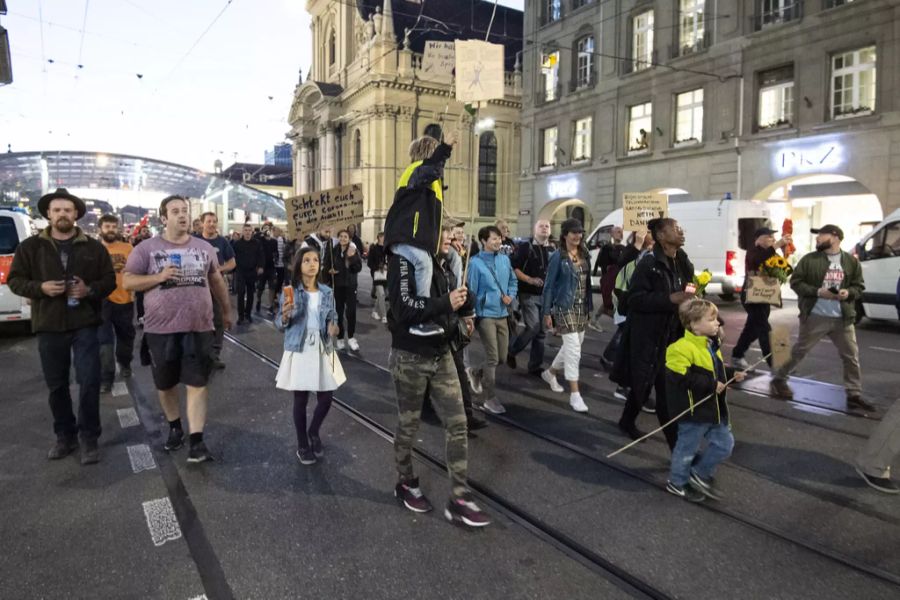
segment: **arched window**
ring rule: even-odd
[[[353,147],[353,164],[355,168],[359,168],[362,166],[361,133],[359,129],[357,129],[354,134]]]
[[[496,213],[497,164],[497,141],[493,132],[487,131],[480,136],[479,145],[479,161],[478,178],[479,182],[478,201],[478,209],[479,215],[493,217]]]
[[[328,39],[328,61],[329,65],[334,65],[336,58],[336,38],[334,30],[331,30]]]

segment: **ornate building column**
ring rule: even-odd
[[[296,187],[298,194],[305,194],[310,192],[309,187],[309,149],[308,142],[304,139],[300,139],[299,156],[299,163],[297,177],[297,183]]]
[[[328,189],[336,186],[337,178],[336,167],[337,169],[336,152],[336,139],[334,127],[330,124],[326,126],[323,150],[324,163],[323,184],[323,189]]]

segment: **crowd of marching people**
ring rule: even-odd
[[[41,198],[38,208],[51,225],[18,247],[8,280],[13,293],[29,297],[57,440],[47,457],[56,460],[78,451],[83,465],[99,462],[99,394],[110,391],[116,372],[131,378],[139,326],[139,360],[149,367],[169,429],[164,449],[173,453],[187,443],[190,464],[214,459],[204,440],[210,376],[226,367],[221,354],[225,330],[266,316],[284,336],[284,349],[274,387],[292,392],[298,461],[309,466],[324,455],[321,431],[337,388],[347,381],[339,355],[361,351],[356,335],[359,278],[364,262],[372,284],[372,320],[389,328],[391,339],[390,368],[399,416],[394,440],[397,500],[410,511],[425,512],[433,509],[416,476],[411,454],[425,404],[436,413],[445,432],[451,494],[443,512],[448,519],[478,528],[491,522],[467,486],[468,434],[488,424],[479,412],[499,415],[507,411],[497,371],[516,372],[521,357],[523,372],[542,381],[578,414],[591,410],[580,382],[583,367],[607,372],[624,404],[618,426],[625,437],[637,442],[648,435],[636,426],[640,411],[654,412],[672,455],[667,491],[693,502],[721,497],[714,478],[716,467],[730,455],[735,442],[726,397],[728,387],[759,366],[746,360],[747,348],[756,341],[772,372],[772,396],[792,399],[788,376],[816,342],[828,335],[842,359],[848,408],[875,410],[863,397],[853,309],[865,286],[857,259],[840,248],[844,232],[832,224],[815,230],[817,249],[796,262],[790,284],[799,297],[800,333],[788,362],[774,365],[769,340],[769,307],[742,300],[748,319],[728,362],[722,354],[724,326],[715,304],[703,298],[690,257],[684,252],[685,235],[676,220],[659,217],[626,238],[618,227],[593,264],[585,244],[583,223],[566,218],[554,241],[549,220],[536,220],[531,237],[515,241],[503,221],[478,229],[470,239],[461,222],[448,219],[444,204],[443,167],[454,149],[454,134],[440,140],[426,135],[414,140],[383,230],[370,245],[364,244],[353,226],[338,228],[325,224],[301,239],[289,240],[278,227],[245,225],[225,238],[212,211],[191,221],[189,201],[172,195],[160,204],[161,233],[153,237],[144,226],[130,239],[123,239],[116,216],[101,217],[99,241],[86,235],[75,224],[85,214],[85,203],[62,188]],[[900,491],[890,478],[890,463],[899,451],[900,411],[898,402],[884,417],[855,463],[860,476],[871,486],[888,494]],[[792,242],[789,237],[776,241],[774,229],[760,228],[745,260],[748,275]],[[582,349],[588,329],[600,329],[599,316],[611,317],[616,329],[597,364],[585,364]],[[77,418],[69,390],[69,369],[73,364],[79,388]],[[544,355],[547,335],[557,335],[562,345],[553,357]],[[186,423],[177,397],[180,384],[186,387]],[[597,306],[591,278],[596,272],[602,282]],[[308,419],[308,400],[314,393],[316,406]],[[476,331],[482,352],[471,352]]]

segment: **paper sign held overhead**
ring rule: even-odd
[[[504,49],[502,45],[476,40],[456,40],[455,45],[456,87],[456,100],[463,102],[485,101],[504,98]]]
[[[668,217],[668,195],[660,193],[624,193],[623,198],[623,229],[627,231],[639,231],[647,229],[647,224],[651,219]]]
[[[426,41],[424,51],[420,76],[423,79],[434,81],[448,81],[452,79],[456,60],[455,43],[446,41]]]
[[[352,223],[358,223],[363,220],[363,197],[361,184],[352,184],[344,186],[288,198],[285,202],[289,237],[295,239],[317,231],[322,225],[329,225],[333,228],[346,226]]]

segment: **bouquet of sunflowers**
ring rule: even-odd
[[[695,273],[692,281],[695,293],[697,297],[704,297],[706,292],[706,288],[712,278],[712,274],[708,269],[704,269],[700,274]]]
[[[762,264],[760,270],[760,274],[764,276],[771,277],[778,280],[782,284],[786,283],[791,275],[792,268],[785,257],[775,254]]]

